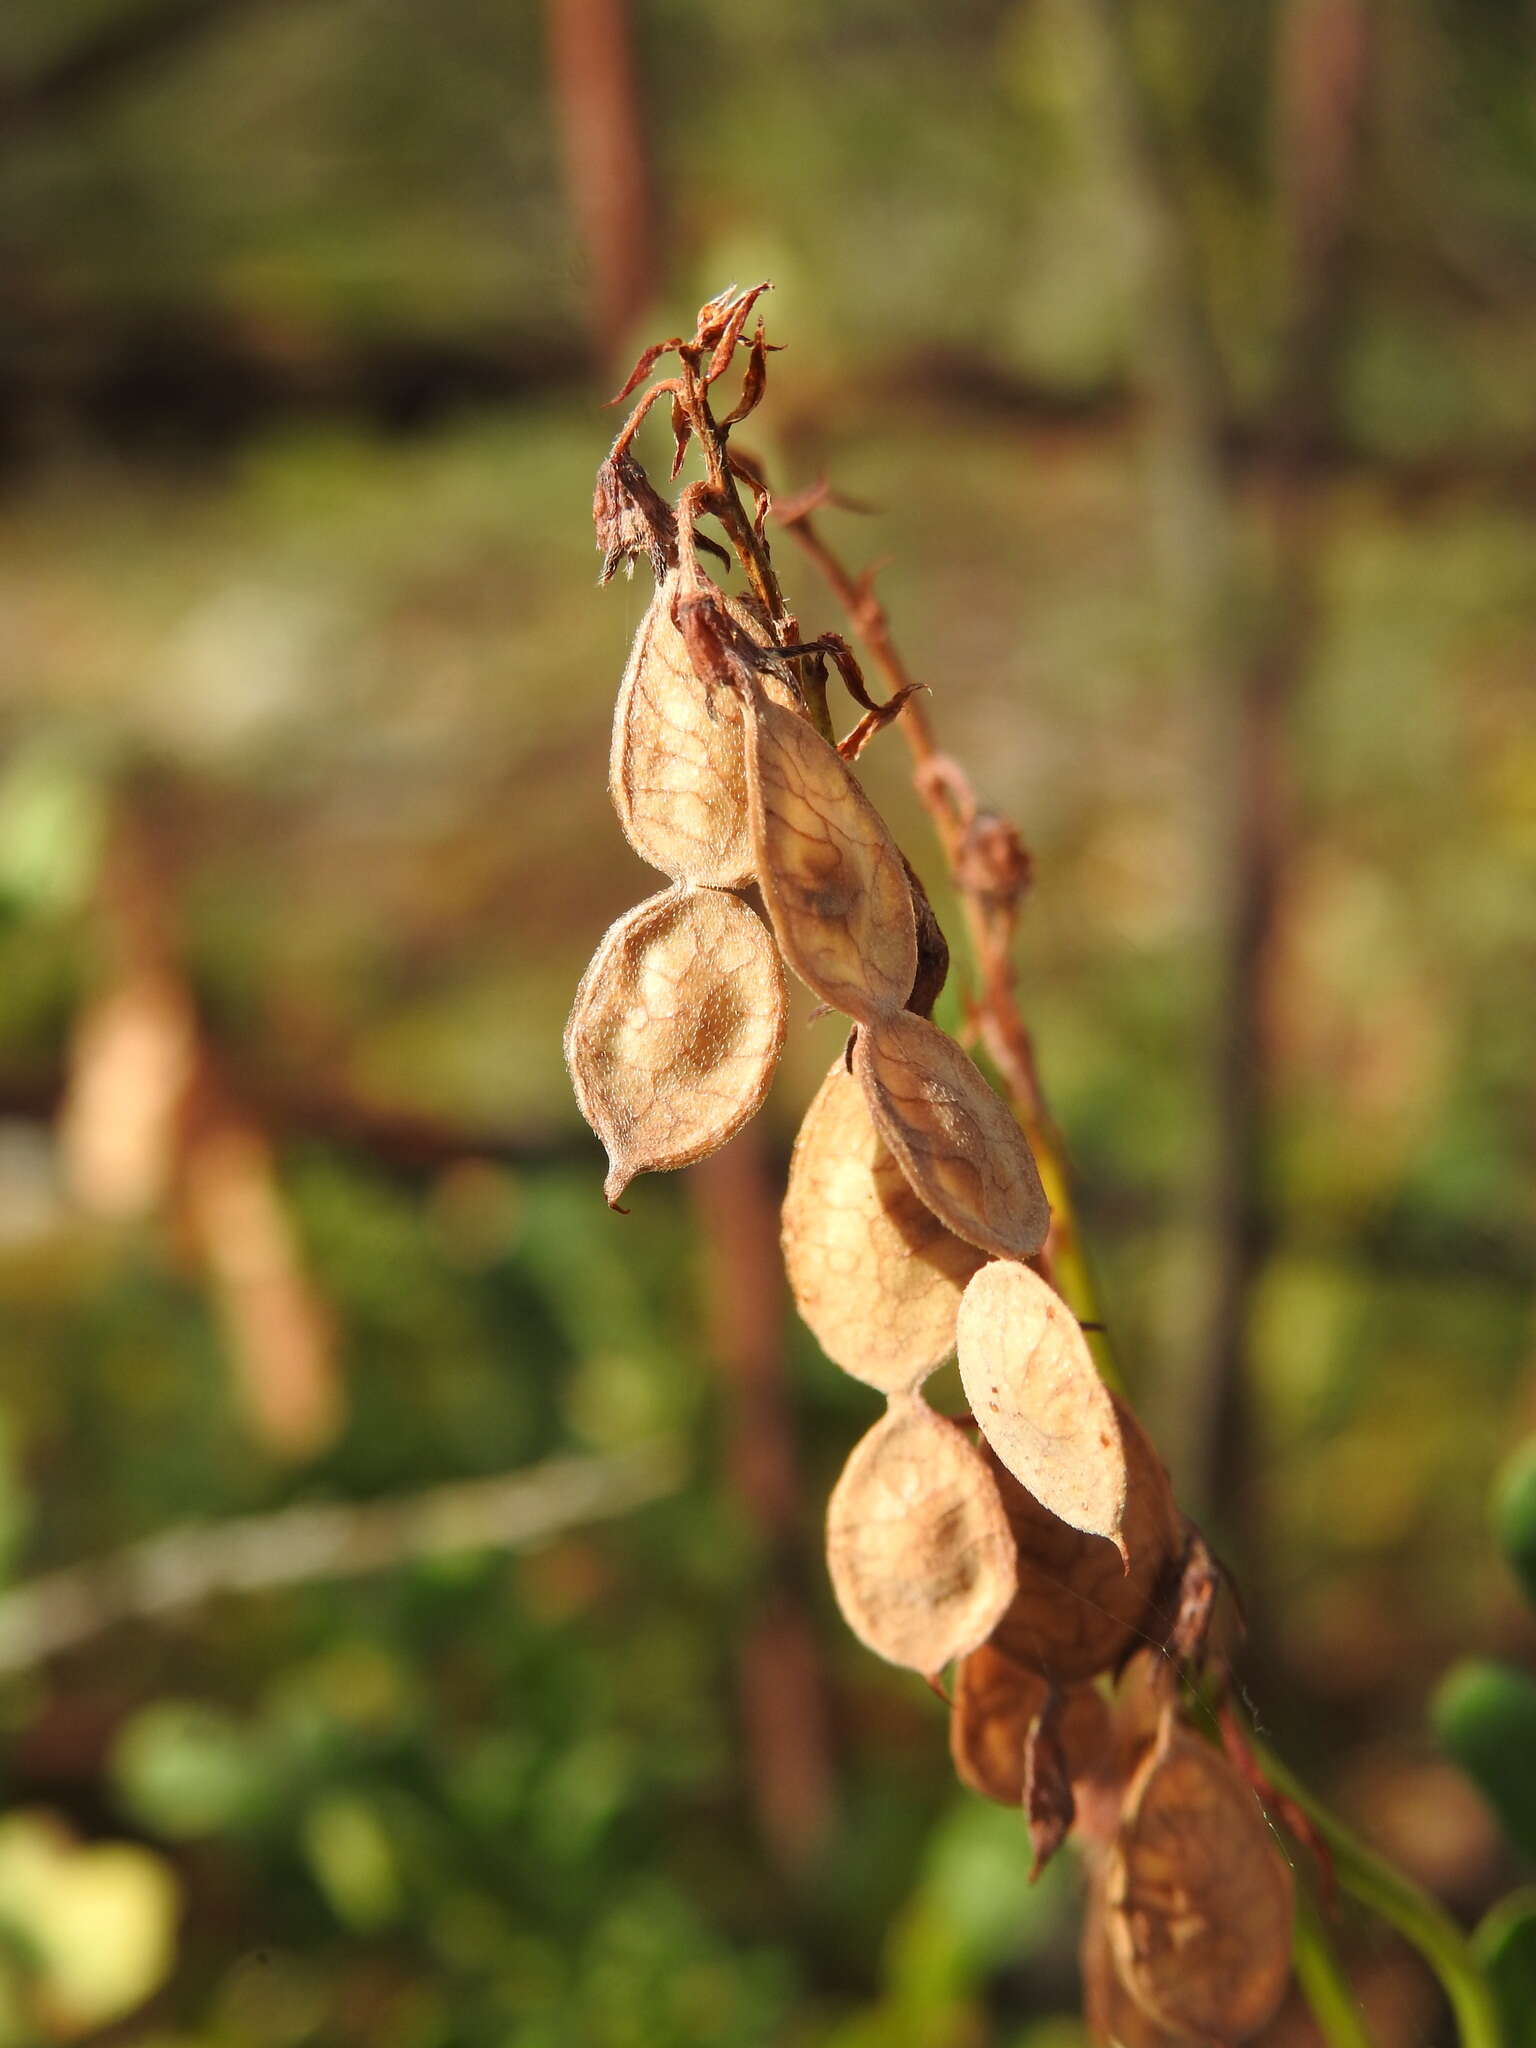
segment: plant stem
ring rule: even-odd
[[[1297,1888],[1293,1955],[1296,1977],[1327,2048],[1372,2048],[1371,2037],[1363,2021],[1356,1997],[1334,1951],[1323,1916],[1309,1888],[1303,1884]]]
[[[1503,2048],[1503,2029],[1493,1994],[1467,1937],[1435,1900],[1361,1841],[1348,1826],[1300,1782],[1268,1747],[1254,1740],[1253,1749],[1271,1783],[1305,1811],[1329,1846],[1339,1887],[1395,1928],[1422,1956],[1437,1977],[1453,2011],[1462,2048]]]

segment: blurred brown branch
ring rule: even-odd
[[[368,1502],[294,1506],[271,1513],[171,1530],[94,1561],[39,1576],[0,1595],[0,1674],[15,1674],[86,1643],[118,1624],[155,1621],[223,1594],[254,1593],[385,1570],[422,1558],[475,1551],[526,1547],[571,1527],[620,1516],[676,1492],[684,1478],[680,1452],[666,1441],[607,1457],[560,1457],[523,1471],[441,1485],[405,1497]]]

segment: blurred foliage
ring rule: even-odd
[[[739,1688],[771,1549],[728,1473],[732,1418],[686,1186],[644,1183],[615,1220],[560,1068],[559,1025],[595,937],[639,887],[604,797],[607,721],[641,589],[593,590],[589,478],[610,426],[581,338],[586,275],[567,220],[538,10],[480,0],[225,0],[156,39],[157,0],[11,0],[2,11],[0,523],[0,1572],[19,1582],[185,1522],[394,1495],[579,1451],[678,1441],[691,1476],[676,1497],[528,1548],[241,1597],[114,1632],[1,1685],[0,2039],[72,2038],[118,2021],[154,2048],[650,2048],[1070,2048],[1072,1872],[1030,1893],[1014,1822],[953,1790],[937,1704],[843,1640],[816,1565],[819,1501],[870,1404],[788,1329],[806,1600],[831,1701],[837,1806],[821,1848],[796,1872],[766,1851]],[[1289,882],[1273,1172],[1281,1224],[1255,1308],[1267,1573],[1259,1705],[1279,1740],[1459,1907],[1481,1911],[1520,1874],[1485,1813],[1426,1796],[1425,1698],[1454,1655],[1531,1670],[1536,1633],[1484,1532],[1486,1481],[1531,1410],[1530,869],[1536,846],[1531,438],[1536,432],[1536,18],[1522,0],[1407,0],[1381,40],[1364,228],[1353,261],[1323,610],[1298,719],[1299,837]],[[1131,224],[1094,127],[1088,65],[1072,0],[787,1],[771,10],[643,0],[637,28],[667,236],[658,333],[729,278],[775,277],[773,398],[751,441],[794,486],[823,470],[879,516],[836,528],[852,556],[890,558],[882,587],[947,744],[1024,831],[1039,866],[1022,941],[1023,988],[1124,1355],[1154,1424],[1177,1395],[1211,928],[1195,884],[1203,716],[1165,601],[1136,423]],[[95,895],[113,799],[146,789],[186,966],[221,1056],[271,1121],[305,1258],[339,1330],[347,1427],[297,1470],[254,1443],[232,1392],[221,1329],[174,1228],[83,1215],[49,1132],[73,1020],[113,966]],[[1136,17],[1192,213],[1236,410],[1235,461],[1275,379],[1280,334],[1271,4],[1145,0]],[[801,1017],[766,1122],[777,1162],[839,1033]],[[867,772],[931,885],[938,866],[890,739]],[[447,1140],[422,1153],[338,1131],[334,1104],[419,1119]],[[1532,1967],[1529,1898],[1485,1933],[1513,1982]],[[818,590],[789,571],[808,628],[837,624]]]

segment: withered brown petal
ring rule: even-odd
[[[1126,1500],[1126,1457],[1110,1392],[1101,1379],[1077,1319],[1055,1291],[1027,1266],[1001,1261],[985,1265],[967,1285],[957,1319],[959,1373],[975,1419],[997,1456],[1041,1504],[1076,1529],[1118,1541]]]
[[[827,1523],[828,1563],[834,1591],[848,1627],[874,1652],[892,1663],[931,1675],[984,1641],[1013,1596],[1013,1546],[992,1474],[960,1428],[911,1396],[893,1399],[888,1414],[854,1447],[829,1501]]]
[[[921,1017],[929,1018],[948,978],[950,963],[949,947],[920,876],[903,854],[903,866],[912,893],[916,926],[917,964],[914,980],[905,1007]]]
[[[1290,1973],[1293,1907],[1292,1877],[1256,1798],[1221,1753],[1172,1723],[1133,1778],[1105,1879],[1109,1943],[1120,1977],[1144,2011],[1161,2027],[1226,2044],[1247,2039],[1267,2023],[1283,2000]]]
[[[907,1001],[918,967],[914,909],[902,859],[884,823],[838,755],[805,719],[757,690],[748,741],[750,817],[759,885],[785,960],[819,998],[862,1023]]]
[[[753,861],[748,819],[743,705],[732,689],[699,679],[671,611],[679,576],[675,569],[664,577],[638,628],[617,701],[610,762],[610,794],[626,836],[643,859],[673,878],[716,887],[732,887],[751,878]],[[772,638],[765,623],[743,600],[720,594],[719,601],[742,631],[762,642]],[[768,668],[762,687],[788,704],[793,702],[792,685]]]
[[[1169,1623],[1162,1604],[1182,1536],[1166,1472],[1129,1409],[1117,1402],[1116,1413],[1127,1457],[1128,1481],[1121,1535],[1128,1564],[1110,1540],[1074,1529],[1042,1506],[988,1450],[1016,1546],[1017,1592],[992,1636],[993,1646],[1066,1686],[1114,1669],[1147,1637],[1160,1643]]]
[[[1036,1881],[1064,1842],[1076,1819],[1076,1805],[1060,1723],[1064,1696],[1051,1689],[1040,1712],[1031,1723],[1026,1740],[1024,1802],[1034,1856],[1030,1882]]]
[[[599,946],[578,990],[566,1032],[565,1053],[579,1106],[609,1154],[605,1194],[612,1205],[635,1174],[687,1166],[720,1146],[750,1118],[763,1099],[784,1040],[788,991],[770,933],[748,902],[728,892],[678,886],[645,901],[614,923]]]
[[[890,1394],[914,1388],[954,1350],[956,1313],[964,1287],[984,1255],[948,1231],[917,1198],[873,1124],[862,1089],[838,1060],[811,1104],[795,1145],[783,1212],[783,1244],[789,1280],[800,1313],[831,1360],[853,1376]]]
[[[875,1122],[918,1196],[952,1232],[996,1257],[1027,1258],[1043,1246],[1049,1227],[1049,1211],[1030,1149],[1014,1118],[961,1048],[928,1020],[902,1010],[860,1022],[852,1065],[865,1090]]]

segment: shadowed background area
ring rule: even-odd
[[[560,1061],[565,1010],[603,927],[654,884],[624,845],[604,789],[612,701],[648,579],[596,589],[589,492],[631,360],[727,283],[771,278],[769,395],[742,438],[785,492],[828,478],[850,500],[822,529],[879,587],[943,743],[1034,857],[1017,949],[1022,1003],[1070,1156],[1116,1349],[1184,1499],[1237,1569],[1252,1630],[1244,1680],[1260,1722],[1361,1827],[1465,1917],[1523,1875],[1487,1809],[1435,1748],[1426,1702],[1459,1655],[1536,1662],[1536,1634],[1486,1531],[1490,1477],[1536,1416],[1530,1292],[1532,869],[1536,856],[1536,16],[1522,0],[783,0],[771,9],[643,0],[8,0],[0,24],[0,1727],[0,2046],[114,2037],[173,2048],[756,2048],[1076,2048],[1076,1878],[1067,1858],[1031,1891],[1018,1818],[954,1787],[939,1703],[847,1638],[824,1581],[821,1503],[876,1399],[825,1364],[784,1300],[775,1211],[793,1131],[840,1037],[802,1001],[763,1117],[705,1168],[636,1184],[616,1218]],[[1345,1922],[1340,1944],[1386,2048],[1452,2038],[1432,1983],[1379,1926]],[[861,763],[960,952],[960,921],[894,733]],[[784,539],[779,564],[808,633],[846,623]],[[1316,2040],[1289,2009],[1267,2040]],[[664,476],[664,422],[639,444]]]

